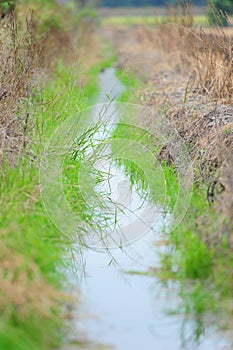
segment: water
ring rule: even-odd
[[[181,316],[168,315],[167,311],[177,309],[181,301],[178,296],[176,283],[170,283],[165,289],[156,278],[138,274],[126,274],[125,271],[134,271],[143,272],[148,271],[152,267],[159,266],[159,252],[165,248],[160,243],[163,238],[160,233],[164,222],[167,218],[160,214],[160,208],[153,207],[153,215],[157,215],[156,220],[156,225],[138,240],[122,248],[117,247],[109,251],[101,249],[85,249],[84,254],[86,277],[78,281],[82,297],[82,305],[78,309],[78,315],[74,322],[74,328],[78,335],[82,334],[91,341],[106,344],[110,348],[118,350],[139,350],[143,349],[172,350],[181,349],[181,335],[185,318]],[[142,210],[149,203],[143,202],[143,207],[139,206],[142,201],[135,188],[131,187],[125,174],[111,164],[111,183],[106,183],[106,192],[111,186],[111,197],[121,205],[127,206],[132,205],[130,213]],[[114,69],[110,68],[101,74],[100,79],[101,91],[99,101],[101,103],[106,102],[110,99],[115,99],[125,89],[116,77]],[[190,343],[187,349],[207,350],[212,349],[217,350],[230,349],[230,341],[225,334],[217,333],[210,329],[209,336],[205,336],[199,346]],[[192,334],[193,330],[192,320],[185,322],[187,334]],[[125,224],[130,223],[130,216],[124,213],[118,217]],[[109,169],[109,161],[105,160],[99,167]]]

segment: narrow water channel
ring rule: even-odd
[[[156,226],[148,230],[147,234],[135,242],[122,248],[113,248],[110,253],[104,250],[92,249],[86,249],[83,254],[86,264],[85,269],[86,273],[85,278],[78,279],[82,298],[82,304],[74,323],[74,327],[78,334],[82,334],[91,341],[104,344],[111,349],[122,350],[137,350],[141,349],[152,350],[177,350],[182,348],[182,331],[192,336],[193,329],[192,320],[187,321],[183,316],[169,314],[169,310],[178,309],[181,301],[178,296],[175,282],[164,286],[154,277],[145,276],[141,273],[159,265],[159,252],[165,248],[160,244],[161,238],[161,229],[165,220],[162,216],[156,218]],[[140,204],[141,200],[137,191],[130,183],[123,171],[112,165],[111,170],[111,181],[112,195],[118,197],[118,201],[126,201],[129,197],[132,204],[132,211],[141,210]],[[116,77],[114,68],[110,68],[101,73],[99,82],[101,91],[98,102],[102,103],[114,100],[124,91],[124,87]],[[226,339],[226,334],[215,333],[212,329],[198,346],[190,343],[187,349],[212,350],[230,349],[230,340]],[[125,271],[138,271],[138,274],[129,274]]]

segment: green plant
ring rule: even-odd
[[[0,3],[0,13],[2,18],[6,16],[7,13],[12,13],[14,11],[15,7],[16,3],[15,5],[15,0],[11,0],[5,1],[6,0],[1,0]]]
[[[222,26],[226,26],[228,23],[228,16],[232,14],[233,12],[233,1],[231,0],[209,0],[209,4],[208,17],[210,24],[215,25]]]
[[[60,346],[66,329],[64,322],[66,315],[66,305],[71,303],[70,297],[64,293],[64,284],[68,283],[64,271],[74,263],[68,256],[72,243],[51,222],[44,209],[41,193],[42,189],[39,182],[39,165],[45,144],[59,123],[87,106],[97,87],[97,71],[92,72],[88,67],[87,85],[81,83],[81,78],[77,71],[76,55],[70,40],[66,40],[69,36],[66,26],[67,22],[75,22],[66,8],[58,8],[54,2],[39,1],[35,4],[29,3],[31,7],[38,6],[30,17],[25,18],[25,9],[29,4],[20,1],[16,16],[8,16],[0,24],[1,74],[1,94],[0,105],[3,112],[0,118],[0,128],[4,132],[1,138],[0,204],[1,209],[0,226],[0,349],[15,350],[36,350],[56,348]],[[85,217],[80,207],[78,212],[82,220],[88,222],[90,218]],[[64,63],[61,47],[66,48],[66,60]],[[72,61],[67,59],[67,54],[72,51]],[[75,33],[77,27],[71,27]]]

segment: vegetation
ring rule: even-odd
[[[231,0],[226,0],[222,1],[218,0],[210,0],[209,3],[209,10],[208,15],[210,23],[216,25],[225,26],[228,24],[228,20],[229,16],[233,14],[233,1]]]
[[[42,189],[39,180],[39,166],[45,143],[60,122],[85,106],[96,91],[98,68],[90,74],[90,68],[97,64],[100,56],[98,39],[94,36],[94,24],[90,22],[88,26],[81,18],[73,15],[73,9],[59,6],[52,2],[43,3],[39,1],[31,3],[18,2],[14,12],[8,11],[0,23],[1,70],[0,125],[1,138],[0,145],[0,204],[1,208],[0,227],[0,348],[10,350],[36,350],[56,348],[62,343],[66,327],[65,320],[68,315],[65,307],[72,302],[63,286],[70,283],[63,272],[73,263],[70,257],[71,242],[65,235],[53,226],[45,212],[41,195]],[[77,54],[85,58],[84,73],[81,78],[77,65]],[[91,46],[91,56],[87,54]]]
[[[166,16],[131,16],[124,15],[126,16],[112,16],[104,18],[103,17],[102,23],[105,24],[122,25],[126,26],[141,25],[148,26],[161,25],[167,23],[173,24],[176,23],[180,23],[186,19],[182,18],[176,15]],[[192,20],[194,25],[201,26],[205,26],[205,27],[209,26],[209,19],[204,15],[195,15]]]
[[[179,290],[182,301],[178,311],[194,321],[194,340],[198,341],[206,329],[206,314],[212,313],[213,322],[226,327],[231,317],[232,285],[232,236],[233,190],[231,178],[232,166],[232,124],[233,120],[232,97],[232,54],[232,33],[220,28],[209,30],[198,29],[193,26],[193,20],[187,16],[181,20],[179,25],[164,24],[134,28],[116,27],[114,36],[116,50],[119,57],[119,68],[131,71],[147,83],[132,101],[138,101],[160,112],[178,132],[187,146],[193,163],[195,179],[192,199],[186,216],[180,225],[168,235],[164,232],[165,238],[164,248],[161,254],[161,268],[156,267],[148,272],[149,276],[153,274],[165,284],[169,281],[169,286],[174,285],[177,289],[177,281],[179,281]],[[169,148],[164,146],[159,156],[168,185],[171,184],[170,197],[170,208],[172,208],[172,194],[177,194],[171,186],[176,184],[176,173],[165,170],[174,168],[174,160]],[[139,172],[135,167],[125,164],[126,170],[133,182]],[[148,121],[139,119],[139,126],[147,125]],[[184,346],[190,347],[190,339],[184,339]],[[143,61],[143,65],[139,63],[139,56]],[[123,42],[123,37],[131,39]],[[129,130],[125,131],[129,136]]]
[[[220,313],[229,310],[232,297],[232,217],[233,209],[232,158],[232,101],[233,93],[232,70],[232,41],[224,30],[208,31],[198,30],[193,25],[193,17],[186,14],[175,25],[170,23],[151,23],[147,26],[124,28],[124,19],[103,23],[109,26],[110,36],[115,46],[116,54],[112,55],[96,35],[96,16],[93,11],[84,9],[76,14],[74,4],[60,6],[54,1],[31,1],[1,1],[0,42],[1,55],[0,124],[0,204],[1,208],[0,229],[0,348],[10,350],[44,350],[59,347],[64,339],[66,312],[72,302],[63,285],[69,284],[63,271],[73,263],[69,255],[73,241],[52,225],[44,210],[38,171],[45,144],[59,124],[88,105],[98,90],[97,77],[102,68],[110,66],[118,58],[118,67],[127,69],[118,71],[118,76],[129,89],[120,97],[120,101],[134,101],[151,106],[176,129],[189,151],[195,174],[194,190],[189,211],[180,226],[170,234],[163,233],[168,243],[161,257],[161,268],[152,270],[151,274],[163,281],[179,281],[182,300],[181,311],[197,320],[196,334],[198,338],[204,319],[203,314],[209,310]],[[121,160],[122,153],[116,157],[117,164],[124,168],[133,184],[168,211],[172,210],[180,189],[172,155],[166,145],[158,149],[157,141],[148,133],[141,133],[145,120],[140,120],[139,127],[129,129],[124,120],[117,127],[111,140],[114,147],[114,138],[127,139],[124,156],[130,158],[128,149],[132,150],[132,143],[136,140],[148,148],[148,154],[158,157],[163,173],[154,168],[153,161],[148,162],[143,153],[135,155],[135,162]],[[93,133],[97,130],[88,130],[73,146],[72,150],[64,162],[62,175],[65,186],[64,195],[78,218],[77,238],[82,240],[83,226],[100,230],[109,223],[103,214],[93,220],[95,188],[97,182],[101,182],[101,173],[96,172],[91,162],[84,164],[85,148],[93,145]],[[77,175],[82,165],[86,166],[83,182],[87,186],[90,201],[86,201],[78,189]],[[230,12],[230,2],[213,2],[218,11]],[[116,2],[106,1],[102,5],[130,5],[129,1]],[[167,183],[167,201],[163,196],[163,174]],[[78,6],[85,7],[87,1],[80,1]],[[142,4],[138,1],[130,3],[138,7]],[[141,90],[135,97],[135,89]],[[222,18],[219,24],[226,24]],[[148,0],[148,5],[156,4]]]
[[[12,0],[8,1],[0,1],[0,10],[1,18],[4,18],[5,17],[7,13],[13,12],[15,8],[15,0]]]

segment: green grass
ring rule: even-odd
[[[156,156],[160,149],[160,146],[157,146],[157,140],[151,133],[146,130],[136,126],[137,122],[129,112],[129,116],[124,117],[120,122],[112,135],[113,139],[118,139],[115,143],[113,142],[112,147],[114,155],[118,156],[117,161],[118,166],[123,167],[130,180],[132,185],[136,185],[140,193],[147,192],[148,199],[158,203],[166,209],[172,210],[176,202],[179,192],[179,186],[175,168],[167,166],[164,162],[159,163],[155,162]],[[116,75],[125,87],[125,91],[118,97],[118,102],[129,102],[137,104],[138,100],[134,93],[141,90],[144,84],[138,76],[132,70],[116,69]],[[132,141],[143,146],[142,152],[138,151],[132,152]],[[128,150],[128,154],[124,154],[122,159],[122,151],[121,138],[125,143],[129,142],[130,146],[125,145],[124,149]]]
[[[116,72],[116,76],[122,83],[125,87],[126,89],[121,94],[118,98],[118,102],[135,102],[135,91],[137,91],[143,87],[143,83],[140,80],[132,70],[122,69],[117,69]]]
[[[78,63],[69,65],[54,57],[52,69],[47,71],[41,70],[45,77],[44,82],[36,81],[28,99],[22,99],[19,109],[19,118],[27,112],[29,116],[28,139],[24,152],[18,155],[18,159],[14,158],[14,165],[9,165],[7,158],[1,165],[0,182],[0,205],[1,209],[0,224],[0,350],[45,350],[59,348],[63,341],[67,330],[65,319],[66,305],[71,303],[70,297],[64,293],[70,288],[65,272],[67,268],[71,268],[75,262],[71,260],[72,241],[66,237],[65,232],[60,232],[50,220],[46,213],[41,194],[43,189],[40,183],[39,174],[40,162],[44,152],[45,145],[59,124],[78,113],[93,102],[99,91],[98,84],[98,76],[102,68],[110,66],[115,59],[114,55],[108,53],[109,49],[106,44],[102,53],[102,62],[91,66],[87,71],[82,71],[80,59]],[[38,12],[40,36],[51,30],[65,30],[62,18],[69,10],[61,7],[58,12],[53,3],[49,1],[42,6],[40,2],[27,4],[25,6],[35,6],[34,10]],[[67,194],[67,199],[74,202],[75,209],[80,218],[80,224],[93,225],[92,218],[84,201],[73,191]],[[77,168],[68,170],[69,180],[74,183]],[[81,19],[67,16],[67,20],[75,21],[68,26],[76,26]],[[24,18],[24,7],[20,5],[20,19]],[[65,168],[63,175],[67,175]],[[87,135],[87,140],[82,141],[89,142]]]
[[[116,162],[119,167],[123,167],[124,171],[129,178],[131,184],[136,186],[143,197],[147,192],[147,198],[152,197],[156,201],[164,205],[165,195],[164,197],[165,184],[163,174],[160,168],[154,162],[155,155],[157,150],[151,146],[153,137],[147,131],[133,125],[127,124],[131,122],[126,117],[125,121],[119,123],[113,133],[111,142],[113,155],[116,159]]]
[[[195,329],[194,334],[198,339],[201,335],[200,328],[200,317],[210,312],[218,314],[222,312],[224,303],[229,307],[228,303],[232,294],[232,280],[230,272],[233,267],[231,254],[226,242],[216,246],[210,235],[214,235],[214,223],[216,219],[215,211],[209,205],[206,198],[207,189],[205,185],[194,186],[193,192],[187,214],[178,227],[169,234],[164,233],[169,243],[165,250],[160,257],[161,268],[154,268],[154,275],[163,283],[168,280],[179,282],[179,293],[182,299],[179,309],[174,311],[188,316],[199,322],[194,322]],[[123,168],[132,184],[137,184],[142,193],[149,191],[148,197],[156,204],[160,204],[165,209],[172,212],[179,192],[179,185],[176,171],[173,167],[161,162],[162,174],[154,169],[155,162],[148,162],[150,151],[156,159],[157,149],[155,140],[147,131],[143,131],[139,128],[130,126],[124,123],[119,123],[113,135],[117,140],[116,146],[113,143],[113,151],[121,143],[118,139],[129,140],[130,147],[124,147],[129,150],[128,155],[120,152],[117,164]],[[148,147],[143,153],[143,158],[134,153],[133,140]],[[147,275],[152,276],[151,270]],[[166,197],[162,196],[166,191]]]
[[[190,341],[197,343],[205,331],[206,325],[204,319],[206,314],[211,313],[215,315],[213,319],[220,324],[222,314],[227,312],[232,295],[232,283],[231,272],[233,268],[233,260],[229,249],[226,243],[224,248],[224,244],[215,246],[210,236],[214,233],[214,224],[216,217],[214,210],[209,205],[206,198],[207,187],[203,185],[194,187],[188,212],[183,220],[175,230],[168,234],[164,232],[169,244],[160,256],[161,267],[157,267],[142,275],[155,277],[164,284],[169,280],[174,283],[179,282],[178,293],[181,298],[179,309],[172,310],[172,313],[185,315],[184,320],[192,320],[193,324],[192,339],[183,338],[182,343],[190,345]],[[161,162],[162,173],[157,171],[151,161],[147,162],[150,152],[156,157],[157,149],[153,144],[153,137],[146,132],[134,127],[119,123],[113,135],[117,140],[116,146],[113,143],[113,149],[117,155],[117,146],[121,143],[118,139],[128,139],[131,147],[124,147],[129,150],[128,154],[119,152],[118,166],[122,167],[132,184],[138,186],[140,192],[144,198],[147,191],[147,198],[160,205],[165,209],[172,212],[179,193],[179,185],[175,168]],[[148,150],[143,152],[143,157],[138,156],[134,151],[132,140],[139,142],[147,146]],[[136,271],[129,271],[131,273],[141,275]],[[164,198],[164,191],[167,196]],[[205,221],[208,216],[208,222]]]
[[[178,309],[171,311],[177,314],[185,315],[184,320],[192,320],[193,324],[192,339],[183,338],[183,345],[190,346],[190,341],[198,342],[208,326],[206,322],[205,315],[210,313],[215,324],[222,327],[222,317],[225,316],[225,326],[227,326],[232,295],[232,280],[233,260],[228,237],[224,232],[217,236],[215,223],[218,219],[215,209],[208,204],[207,197],[207,184],[194,183],[193,191],[189,207],[186,215],[180,224],[169,235],[164,229],[164,234],[169,243],[160,255],[161,268],[156,267],[144,275],[154,276],[164,284],[169,280],[177,286],[181,301]],[[126,154],[120,150],[117,162],[118,166],[122,167],[133,185],[137,184],[142,193],[148,192],[152,194],[150,198],[172,212],[179,192],[179,186],[176,169],[171,165],[161,162],[160,163],[165,183],[166,196],[165,201],[162,195],[164,189],[161,185],[163,179],[154,170],[154,164],[146,161],[150,152],[156,157],[158,151],[155,138],[148,132],[134,126],[126,125],[130,123],[135,124],[135,120],[125,117],[118,125],[112,137],[118,141],[112,145],[116,154],[122,139],[125,143],[125,149],[129,150]],[[132,85],[126,75],[120,71],[118,76],[128,88],[122,100],[127,103],[127,98],[131,99],[133,95],[130,89]],[[145,146],[148,150],[143,152],[144,158],[134,153],[133,141]],[[137,270],[129,272],[135,274]],[[135,89],[139,86],[135,83]],[[126,142],[130,143],[127,148]]]
[[[88,81],[85,88],[88,93],[90,97],[96,97],[99,91],[98,80],[96,79],[93,83],[93,77],[97,77],[100,72],[104,69],[110,68],[115,62],[116,60],[116,58],[114,54],[110,55],[109,56],[109,57],[94,65],[88,70],[87,75]],[[106,52],[108,52],[107,49],[105,49],[103,54]]]
[[[0,203],[2,210],[0,221],[1,232],[7,231],[1,236],[1,250],[0,263],[3,267],[5,259],[9,259],[9,267],[5,267],[5,275],[3,275],[2,288],[9,286],[9,291],[5,290],[4,305],[0,305],[2,309],[0,320],[0,348],[10,350],[48,349],[58,344],[62,334],[58,303],[52,308],[44,308],[40,300],[44,298],[46,303],[52,302],[48,296],[49,288],[60,289],[65,276],[61,273],[61,269],[64,265],[63,260],[64,248],[68,243],[63,240],[60,233],[51,224],[44,211],[40,196],[38,184],[38,173],[35,165],[20,164],[14,168],[5,168],[0,177],[1,189]],[[19,262],[18,266],[14,266],[14,259],[18,256]],[[9,279],[8,274],[13,274],[13,279]],[[38,307],[36,300],[33,299],[38,297]],[[7,249],[6,256],[3,249]]]
[[[63,165],[62,179],[64,188],[65,197],[73,211],[76,215],[77,221],[85,223],[91,229],[89,233],[94,232],[100,236],[104,227],[108,227],[108,221],[112,218],[108,215],[109,211],[104,204],[103,197],[106,194],[101,194],[96,191],[96,187],[106,180],[107,174],[104,172],[95,168],[95,160],[97,156],[96,154],[92,157],[87,157],[87,152],[93,152],[97,154],[99,145],[93,144],[93,135],[98,129],[98,125],[90,129],[90,132],[85,133],[85,142],[80,139],[78,145],[74,143],[72,152],[66,156]],[[84,143],[80,145],[80,141]],[[86,238],[88,234],[86,231]]]
[[[89,104],[92,96],[96,93],[98,68],[88,73],[90,79],[86,87],[80,87],[78,83],[79,76],[75,77],[74,67],[65,67],[60,63],[58,63],[53,75],[41,90],[34,90],[31,99],[31,112],[35,117],[35,128],[30,136],[32,140],[28,145],[25,154],[19,157],[17,165],[13,167],[5,165],[0,175],[0,204],[1,208],[0,225],[1,243],[0,266],[5,268],[0,275],[2,288],[10,288],[4,297],[4,304],[1,303],[1,293],[0,297],[0,349],[15,350],[43,350],[57,347],[63,339],[64,325],[61,307],[64,303],[64,295],[57,293],[64,289],[66,278],[64,274],[64,269],[71,265],[72,261],[68,262],[66,254],[71,247],[71,243],[51,222],[45,212],[41,196],[41,189],[39,183],[39,164],[44,145],[59,123],[73,115]],[[82,216],[83,221],[89,222],[90,218]],[[19,260],[18,267],[15,261],[16,256]],[[79,210],[83,210],[82,206]]]
[[[175,17],[157,16],[111,16],[103,19],[102,22],[105,25],[121,25],[125,26],[144,25],[149,25],[149,26],[162,24],[169,23],[176,23],[180,22],[180,18]],[[209,25],[208,20],[208,18],[204,15],[196,15],[193,17],[194,23],[194,25],[208,26]]]

